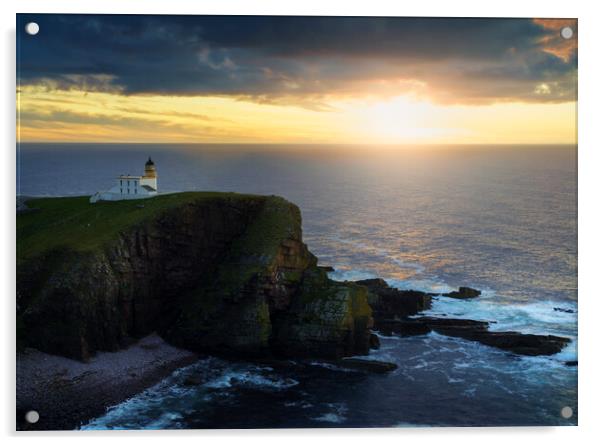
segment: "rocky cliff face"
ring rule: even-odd
[[[212,199],[192,200],[167,210],[122,231],[99,249],[83,252],[70,249],[55,248],[18,264],[18,342],[45,351],[85,360],[97,350],[117,350],[131,339],[156,330],[174,344],[198,351],[225,354],[339,357],[367,351],[371,315],[365,288],[353,284],[332,282],[317,266],[317,260],[302,242],[300,212],[296,206],[278,197],[251,197],[237,198],[216,196]]]

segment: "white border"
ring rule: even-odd
[[[12,441],[17,437],[26,443],[41,439],[50,444],[78,441],[84,437],[93,443],[103,443],[109,438],[117,444],[133,439],[142,439],[149,443],[162,443],[171,435],[180,442],[219,441],[243,441],[251,443],[304,443],[319,440],[364,444],[370,441],[383,441],[400,443],[495,444],[511,441],[560,444],[602,437],[600,425],[600,347],[598,343],[602,296],[598,291],[600,268],[598,254],[602,248],[600,229],[600,176],[602,143],[600,136],[600,80],[602,76],[600,65],[600,16],[593,1],[586,2],[547,0],[505,0],[494,2],[461,0],[447,1],[424,0],[407,2],[378,0],[362,1],[350,0],[342,1],[306,0],[296,2],[245,0],[200,1],[180,0],[92,0],[76,2],[72,0],[21,0],[12,4],[5,0],[0,3],[3,36],[2,91],[1,122],[4,139],[0,161],[3,170],[1,199],[3,256],[0,270],[4,291],[2,295],[2,333],[5,356],[1,368],[0,432]],[[15,12],[206,14],[337,15],[458,16],[523,17],[579,17],[579,25],[579,306],[580,338],[579,363],[579,427],[557,428],[463,428],[383,430],[281,430],[142,432],[41,433],[35,434],[14,433],[14,280],[15,112]]]

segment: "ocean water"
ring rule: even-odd
[[[467,301],[438,297],[429,313],[493,321],[492,329],[569,336],[573,342],[559,354],[548,357],[520,357],[472,342],[433,334],[411,338],[381,337],[382,347],[369,357],[396,362],[400,368],[386,376],[347,371],[318,362],[300,362],[280,369],[209,357],[178,371],[159,384],[110,410],[82,428],[218,428],[530,425],[573,425],[577,423],[577,367],[568,367],[563,362],[577,359],[577,192],[576,147],[560,146],[406,147],[402,148],[307,146],[22,144],[18,156],[18,194],[47,196],[91,194],[110,187],[115,176],[122,173],[140,174],[149,154],[157,165],[160,191],[213,190],[282,195],[302,209],[304,239],[323,265],[334,266],[333,279],[385,278],[392,286],[439,292],[465,285],[484,290],[482,297]],[[190,387],[184,383],[189,375],[203,376],[201,385]],[[574,410],[571,419],[561,418],[560,410],[567,405]]]

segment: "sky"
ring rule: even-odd
[[[576,144],[577,56],[577,21],[572,19],[514,19],[239,16],[187,16],[20,14],[17,19],[17,79],[18,141],[31,142],[287,143],[380,144]],[[37,36],[25,33],[25,24],[33,21],[41,26]],[[560,30],[569,25],[575,33],[571,39],[563,39]]]

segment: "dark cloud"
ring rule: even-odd
[[[117,92],[123,94],[200,95],[232,95],[244,100],[297,103],[318,109],[328,109],[320,100],[326,95],[364,93],[387,94],[428,91],[429,96],[444,102],[488,102],[501,100],[562,101],[575,99],[576,50],[562,58],[548,48],[558,33],[544,22],[527,19],[472,19],[233,16],[41,15],[18,15],[18,61],[19,79],[22,84],[39,84],[51,88]],[[24,24],[33,20],[40,24],[40,34],[31,37],[24,32]],[[545,83],[547,89],[537,88]]]

